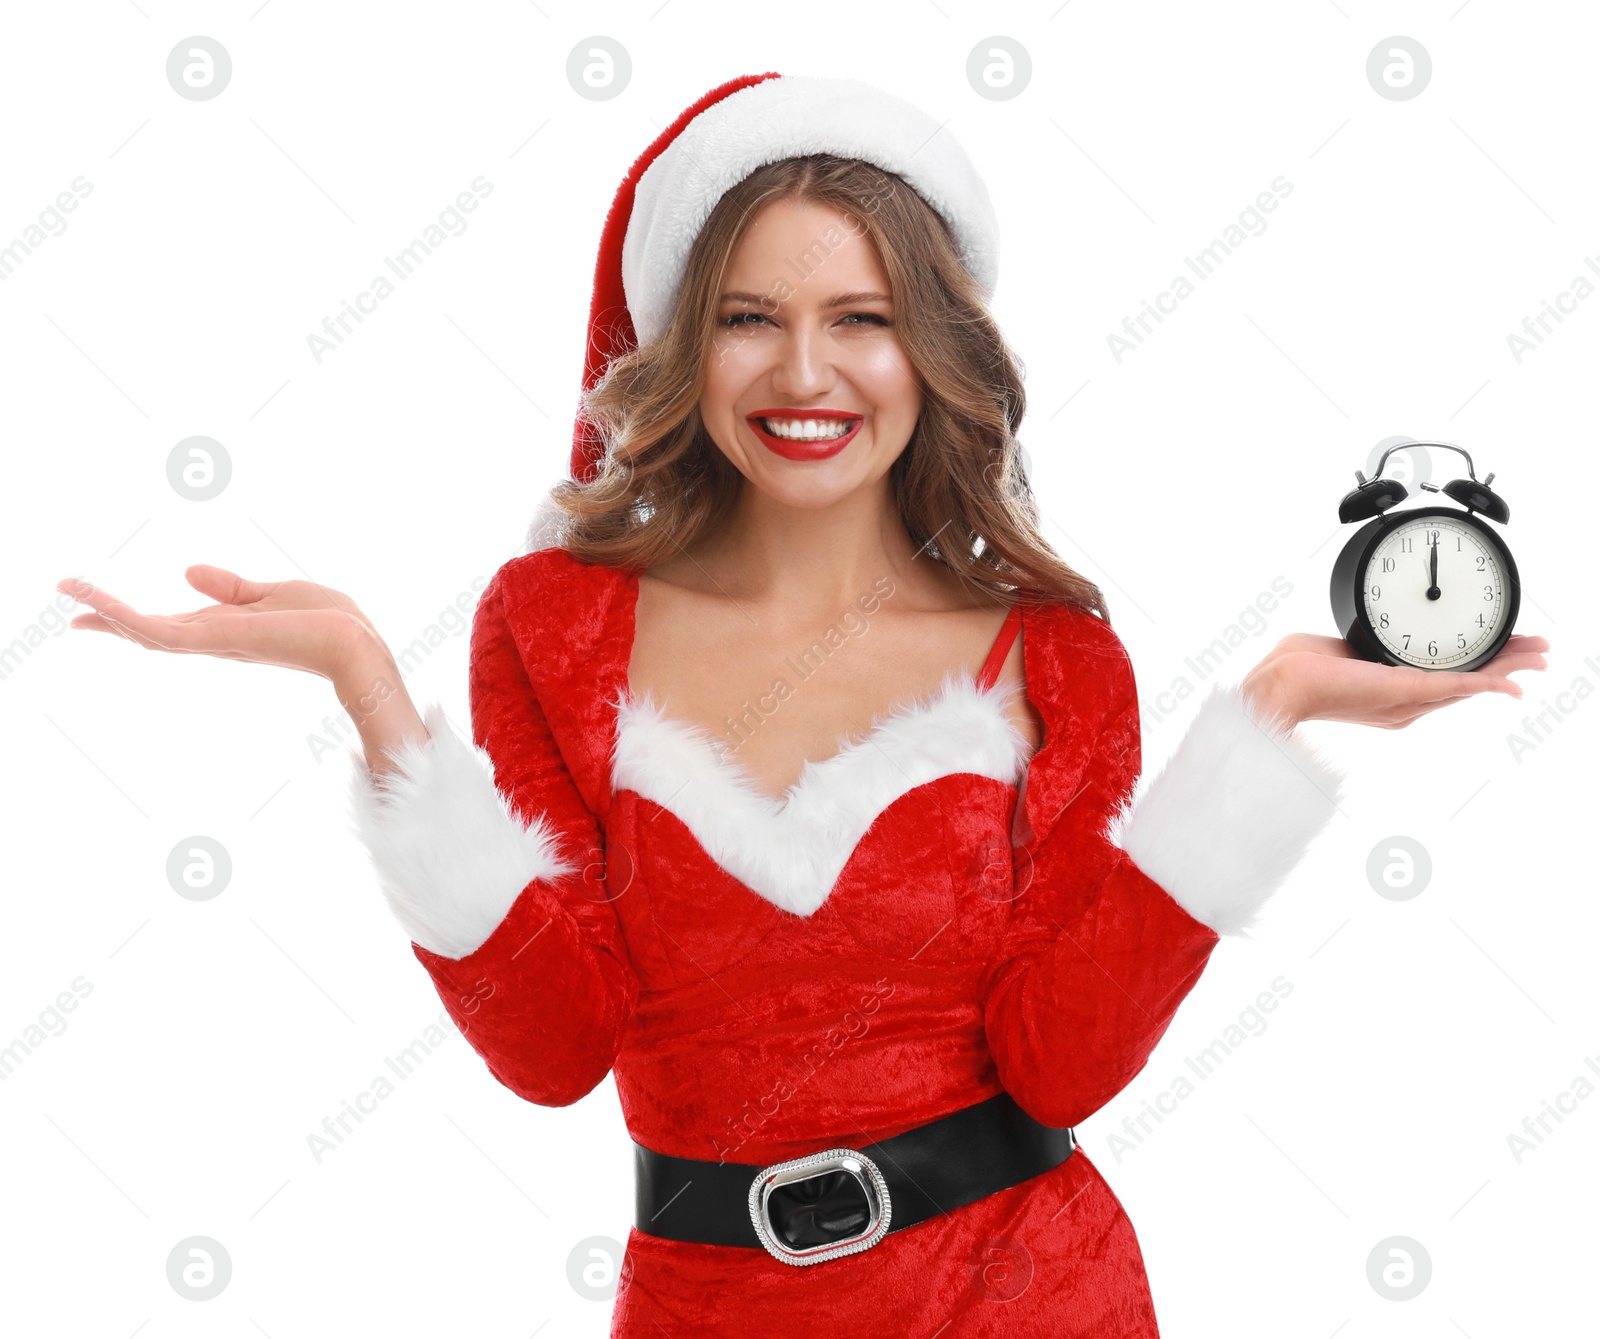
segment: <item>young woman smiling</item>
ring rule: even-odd
[[[1342,779],[1294,730],[1304,719],[1345,720],[1391,729],[1480,691],[1522,695],[1509,673],[1543,666],[1544,639],[1522,636],[1475,674],[1433,673],[1367,664],[1331,637],[1287,636],[1233,688],[1214,687],[1163,773],[1132,803],[1141,757],[1135,676],[1097,588],[1047,547],[1018,457],[1022,376],[984,304],[994,282],[993,215],[971,164],[932,118],[866,84],[762,75],[729,82],[692,105],[633,165],[603,237],[571,479],[552,489],[526,551],[497,570],[474,617],[469,679],[473,744],[457,739],[436,704],[419,715],[380,636],[348,597],[302,582],[254,582],[210,566],[186,574],[216,605],[174,618],[144,615],[94,587],[72,591],[96,610],[73,621],[155,647],[281,664],[327,676],[362,731],[351,796],[385,894],[447,1007],[497,1079],[532,1103],[568,1105],[613,1073],[632,1143],[638,1197],[613,1314],[612,1334],[867,1334],[1156,1336],[1156,1318],[1135,1233],[1116,1196],[1071,1133],[1138,1074],[1223,935],[1243,932],[1325,823]]]

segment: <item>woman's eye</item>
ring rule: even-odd
[[[769,320],[764,313],[747,311],[730,315],[721,319],[719,323],[721,327],[731,329]],[[846,314],[841,320],[844,324],[858,326],[869,324],[887,327],[890,323],[886,318],[876,313],[858,312]]]

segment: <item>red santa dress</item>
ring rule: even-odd
[[[832,1147],[863,1147],[1005,1091],[1039,1122],[1063,1128],[1085,1120],[1138,1075],[1224,933],[1242,933],[1327,820],[1343,777],[1292,731],[1259,716],[1237,690],[1213,686],[1168,766],[1135,802],[1141,742],[1135,678],[1123,644],[1104,621],[1060,602],[1019,604],[1027,694],[1046,726],[1035,754],[1006,716],[996,654],[979,678],[948,676],[935,695],[901,706],[831,758],[810,764],[781,802],[757,789],[703,728],[673,719],[627,685],[639,576],[549,548],[516,557],[497,570],[473,618],[470,665],[471,746],[454,735],[437,705],[424,712],[431,739],[402,748],[377,784],[353,753],[352,804],[385,894],[452,1016],[495,1078],[528,1101],[557,1107],[578,1101],[611,1070],[632,1139],[662,1154],[763,1165]],[[631,1227],[613,1313],[612,1336],[793,1334],[854,1339],[863,1335],[1156,1337],[1158,1328],[1136,1234],[1116,1196],[1082,1147],[1051,1171],[887,1236],[860,1252],[797,1269],[756,1248],[683,1243]]]

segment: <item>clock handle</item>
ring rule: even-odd
[[[1425,483],[1420,486],[1430,491],[1442,492],[1471,511],[1481,512],[1486,518],[1505,524],[1509,518],[1509,507],[1490,487],[1494,476],[1493,471],[1481,482],[1477,480],[1470,455],[1462,448],[1452,443],[1436,442],[1407,442],[1394,445],[1386,449],[1380,458],[1374,477],[1368,481],[1360,470],[1355,471],[1359,486],[1345,495],[1339,505],[1339,519],[1344,523],[1369,519],[1391,508],[1408,496],[1405,486],[1397,480],[1381,478],[1388,458],[1394,451],[1420,447],[1438,447],[1459,452],[1467,459],[1469,478],[1449,481],[1441,488]]]

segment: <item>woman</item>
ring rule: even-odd
[[[1156,1336],[1156,1320],[1133,1226],[1070,1131],[1137,1075],[1224,933],[1242,933],[1327,819],[1341,777],[1293,732],[1301,719],[1346,720],[1392,729],[1479,691],[1521,694],[1509,673],[1543,666],[1544,639],[1520,636],[1478,673],[1428,673],[1360,662],[1332,637],[1288,636],[1233,689],[1214,688],[1162,776],[1130,807],[1141,758],[1134,673],[1095,588],[1041,540],[1012,437],[1025,408],[1019,373],[983,303],[993,281],[992,219],[971,167],[928,117],[867,86],[760,76],[713,89],[661,135],[622,184],[602,245],[572,480],[553,491],[534,545],[496,571],[474,618],[470,667],[473,749],[455,738],[436,705],[419,717],[382,638],[348,598],[305,582],[259,583],[201,565],[187,579],[219,604],[179,617],[144,616],[95,588],[71,591],[97,611],[73,620],[151,646],[287,665],[329,677],[364,740],[352,800],[386,895],[451,1013],[498,1080],[536,1104],[572,1104],[613,1070],[634,1147],[638,1195],[611,1333],[730,1333]]]

